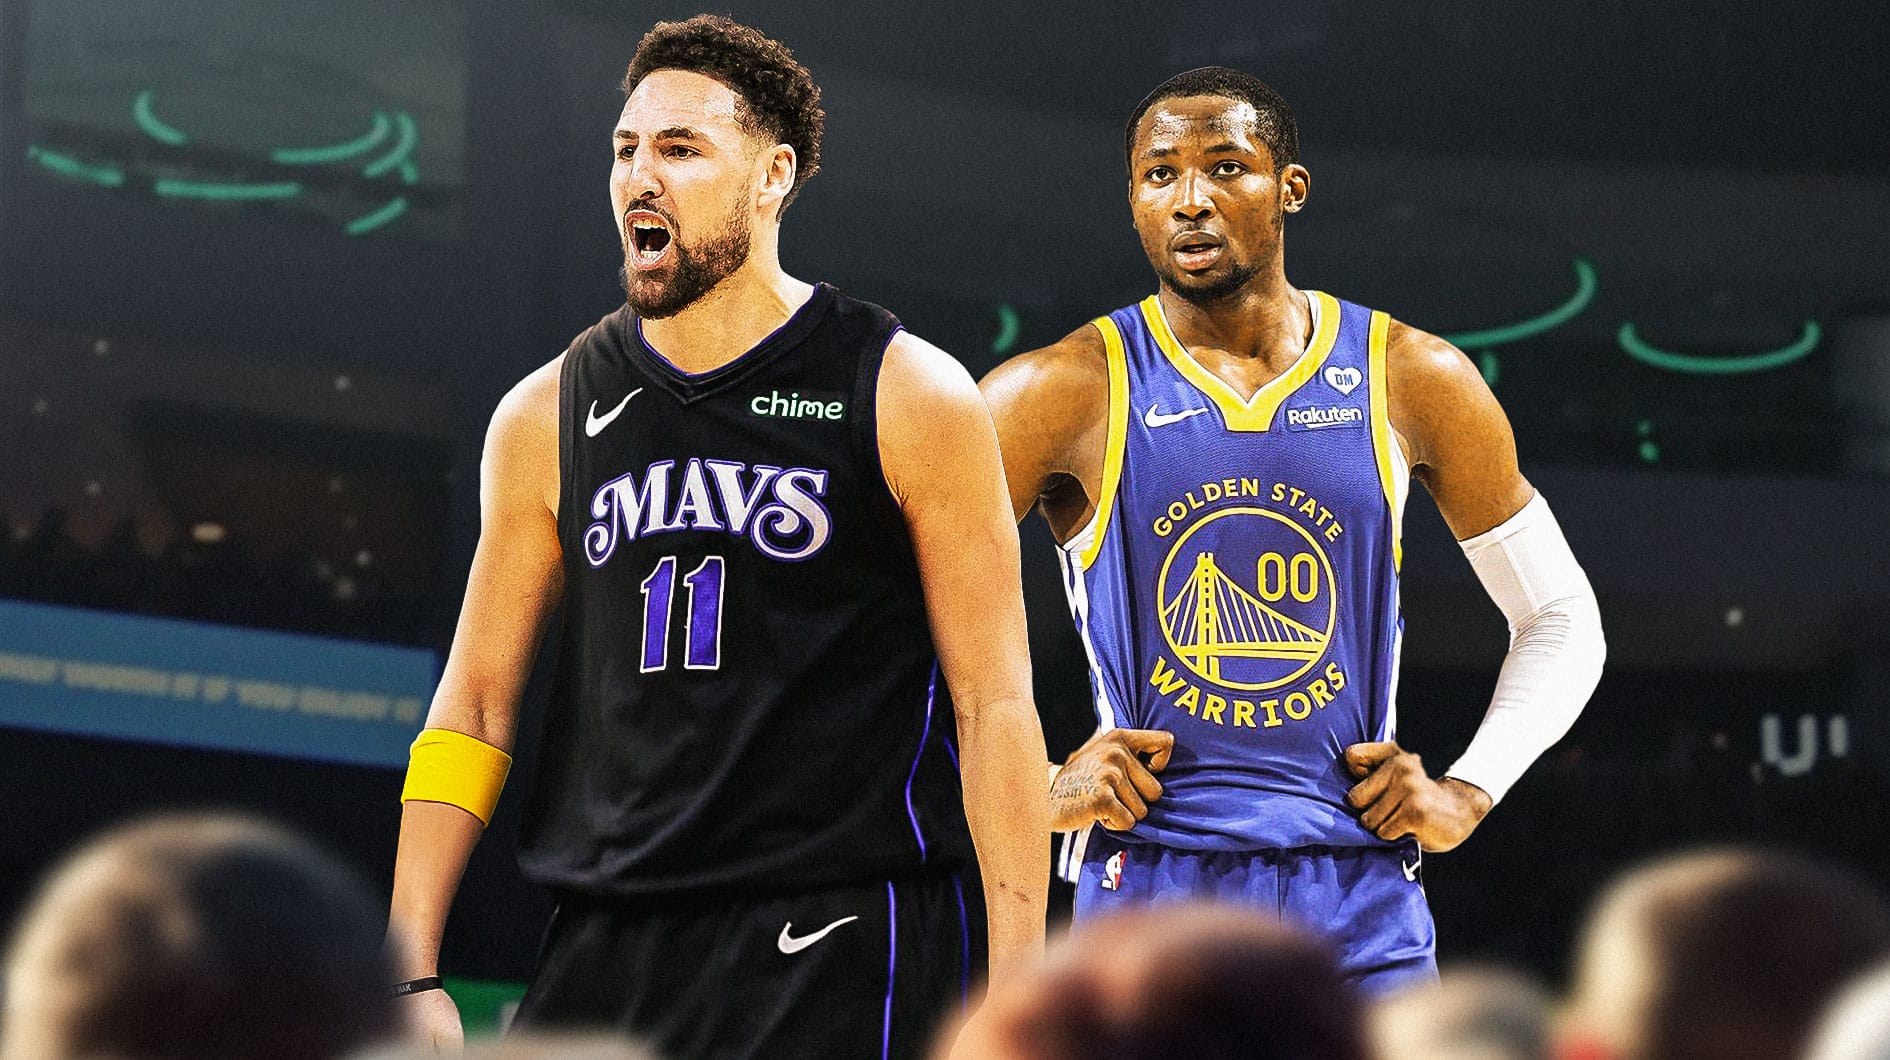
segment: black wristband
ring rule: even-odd
[[[443,989],[443,982],[440,976],[434,975],[417,978],[397,984],[390,988],[387,996],[392,999],[420,992]]]

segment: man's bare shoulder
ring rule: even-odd
[[[927,341],[902,330],[889,342],[878,378],[875,406],[880,457],[886,485],[903,508],[929,483],[951,480],[948,471],[962,470],[965,460],[974,458],[981,438],[986,439],[993,458],[997,455],[990,415],[970,374],[956,358]]]
[[[1458,347],[1435,335],[1393,320],[1387,334],[1387,382],[1390,413],[1393,425],[1407,444],[1428,453],[1439,433],[1479,426],[1492,417],[1501,421],[1502,411],[1477,368]],[[1419,452],[1409,452],[1414,462],[1424,462]]]
[[[558,425],[560,380],[566,353],[562,354],[534,370],[515,384],[498,402],[491,421],[491,433],[495,435],[535,435],[548,432],[555,443]]]
[[[559,432],[560,379],[566,354],[561,354],[521,379],[498,401],[487,433],[482,478],[492,486],[521,487],[555,513],[560,479]]]
[[[1056,342],[1015,356],[991,371],[980,384],[988,398],[996,394],[1012,400],[1022,399],[1052,407],[1085,407],[1099,399],[1106,404],[1108,388],[1108,370],[1106,348],[1102,334],[1094,325],[1085,324]]]
[[[1392,319],[1387,334],[1387,359],[1391,383],[1412,387],[1448,390],[1472,384],[1482,388],[1481,374],[1463,352],[1441,337]]]
[[[920,406],[941,402],[954,405],[977,402],[977,391],[969,373],[955,357],[933,344],[902,329],[890,341],[881,367],[878,398],[882,410],[887,406]]]
[[[1533,491],[1518,469],[1514,436],[1505,413],[1476,366],[1456,346],[1436,336],[1393,321],[1387,336],[1388,412],[1416,477],[1428,487],[1452,529],[1461,540],[1494,526],[1526,504]]]
[[[1060,537],[1085,515],[1098,487],[1109,414],[1109,366],[1105,341],[1098,327],[1086,324],[1057,342],[1010,359],[989,373],[979,385],[997,428],[1015,511],[1019,518],[1042,501],[1044,514]]]
[[[1087,323],[1053,344],[1015,356],[989,373],[979,385],[998,422],[1001,435],[1010,441],[1017,429],[1024,426],[1051,449],[1061,453],[1108,420],[1109,372],[1105,342],[1099,329]]]

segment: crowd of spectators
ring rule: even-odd
[[[1089,921],[1056,942],[1039,967],[999,989],[936,1045],[938,1060],[1154,1060],[1777,1060],[1890,1060],[1890,904],[1859,877],[1832,865],[1791,854],[1730,847],[1658,858],[1615,879],[1595,904],[1576,943],[1570,986],[1562,999],[1518,974],[1490,968],[1445,969],[1442,980],[1378,998],[1353,993],[1320,943],[1256,913],[1227,907],[1169,906]],[[175,814],[123,826],[88,844],[52,873],[14,931],[5,961],[0,1060],[227,1058],[402,1060],[431,1055],[428,1048],[402,1044],[397,1007],[384,996],[383,904],[363,881],[306,841],[256,819]],[[512,1037],[472,1042],[466,1055],[487,1060],[655,1060],[638,1045],[609,1037]]]
[[[82,543],[71,532],[65,511],[54,507],[0,535],[0,597],[39,602],[269,629],[419,645],[441,640],[451,624],[440,603],[451,596],[423,574],[387,572],[371,553],[326,557],[292,543],[261,550],[224,525],[207,521],[169,527],[157,536],[128,516],[92,547]],[[146,547],[152,535],[164,540],[159,548]]]

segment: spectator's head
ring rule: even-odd
[[[655,1055],[638,1045],[619,1037],[603,1034],[544,1034],[528,1033],[509,1033],[502,1039],[475,1040],[467,1043],[459,1060],[656,1060]],[[435,1060],[440,1054],[434,1047],[408,1045],[374,1049],[357,1055],[351,1060]]]
[[[1890,910],[1865,882],[1833,867],[1791,855],[1739,850],[1719,850],[1666,858],[1630,873],[1611,886],[1592,913],[1580,943],[1561,1050],[1565,1057],[1601,1060],[1791,1060],[1799,1055],[1813,1020],[1841,984],[1890,952]]]
[[[1371,1031],[1379,1060],[1545,1060],[1550,1054],[1551,1005],[1547,993],[1534,982],[1514,972],[1492,968],[1447,969],[1440,982],[1417,984],[1377,1000],[1371,1008]]]
[[[1312,940],[1251,912],[1225,907],[1194,906],[1135,911],[1086,923],[1053,949],[1043,968],[991,997],[984,1012],[964,1029],[966,1054],[998,1060],[1152,1060],[1171,1056],[1200,1060],[1362,1060],[1366,1055],[1360,1003],[1328,954]]]
[[[1890,1060],[1890,965],[1885,965],[1847,987],[1820,1019],[1807,1060]]]
[[[0,1021],[0,1057],[11,1060],[93,1057],[307,1060],[341,1055],[392,1030],[392,1008],[381,999],[390,977],[382,946],[385,914],[364,884],[313,845],[266,824],[228,816],[170,816],[125,826],[89,843],[50,876],[23,917],[7,959],[4,1016]]]

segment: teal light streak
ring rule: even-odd
[[[394,199],[376,210],[351,221],[345,226],[348,234],[352,236],[359,236],[390,223],[404,213],[408,207],[408,200],[403,196]]]
[[[27,156],[49,170],[106,187],[121,187],[125,180],[125,172],[115,167],[89,164],[66,154],[46,150],[36,145],[30,145],[27,150]]]
[[[1481,373],[1487,385],[1493,388],[1496,384],[1500,375],[1500,363],[1494,351],[1486,349],[1480,352],[1478,359]]]
[[[417,141],[417,126],[413,118],[403,111],[397,111],[393,119],[398,131],[398,137],[393,147],[385,154],[371,162],[362,171],[363,175],[372,178],[379,177],[408,161]]]
[[[375,111],[370,131],[352,140],[330,145],[305,148],[279,148],[271,152],[272,161],[285,165],[320,165],[343,160],[363,154],[378,146],[390,134],[392,123],[384,112]]]
[[[1000,325],[1000,329],[992,344],[992,352],[1001,355],[1008,354],[1015,346],[1020,336],[1021,322],[1019,315],[1009,304],[1000,304],[997,309]]]
[[[410,161],[400,163],[399,172],[402,183],[409,186],[417,185],[419,181],[419,172],[416,166]]]
[[[1541,334],[1559,326],[1583,311],[1592,303],[1598,287],[1596,270],[1590,261],[1577,258],[1572,262],[1577,278],[1577,289],[1565,303],[1539,316],[1510,325],[1444,336],[1446,340],[1462,349],[1482,349],[1514,342]]]
[[[1660,450],[1657,444],[1649,440],[1641,442],[1638,451],[1640,457],[1645,463],[1652,464],[1657,462],[1660,458]]]
[[[1804,358],[1819,345],[1822,335],[1821,326],[1814,320],[1805,320],[1800,338],[1789,345],[1772,351],[1731,357],[1712,357],[1666,351],[1652,346],[1639,337],[1632,322],[1623,323],[1616,337],[1623,351],[1635,359],[1658,368],[1679,373],[1707,375],[1728,375],[1761,372],[1785,366]]]
[[[193,198],[214,201],[240,201],[273,200],[292,198],[302,193],[303,187],[299,182],[283,182],[258,184],[184,181],[169,179],[155,181],[154,192],[161,196],[180,198]]]
[[[182,131],[164,122],[156,116],[152,106],[155,94],[154,89],[145,89],[135,97],[132,107],[133,119],[145,133],[154,139],[172,146],[183,146],[189,142],[188,136]]]

